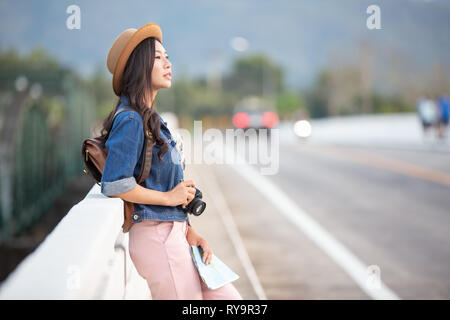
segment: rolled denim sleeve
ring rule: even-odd
[[[141,155],[144,141],[143,126],[141,118],[132,112],[123,112],[117,116],[115,120],[106,144],[108,152],[101,181],[101,193],[107,196],[117,195],[131,190],[135,187],[137,183],[133,174],[136,165]]]

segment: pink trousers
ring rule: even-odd
[[[185,300],[242,300],[241,296],[231,282],[215,290],[208,289],[201,279],[191,257],[190,248],[186,238],[188,224],[184,221],[168,221],[144,220],[133,225],[129,231],[129,250],[131,258],[139,274],[147,281],[153,300],[174,300],[178,299]]]

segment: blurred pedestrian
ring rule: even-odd
[[[444,94],[439,97],[438,101],[439,111],[439,117],[438,126],[439,138],[444,139],[448,138],[447,137],[447,131],[449,120],[449,108],[450,100],[448,94]]]
[[[436,103],[431,99],[429,95],[425,95],[425,97],[419,97],[417,104],[417,112],[421,122],[423,130],[424,136],[426,140],[429,135],[430,130],[437,124],[438,116],[438,107]]]

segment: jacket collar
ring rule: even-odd
[[[122,103],[123,106],[129,106],[129,101],[127,97],[123,94],[121,94],[120,99]],[[157,111],[155,108],[154,111],[158,116],[162,124],[167,128],[167,122],[163,120],[163,119]],[[121,107],[120,105],[119,108]]]

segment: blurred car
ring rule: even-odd
[[[240,128],[245,130],[253,128],[259,131],[258,129],[271,129],[276,127],[279,122],[279,118],[274,106],[262,98],[255,96],[250,96],[242,100],[235,106],[232,118],[232,123],[235,128]]]

